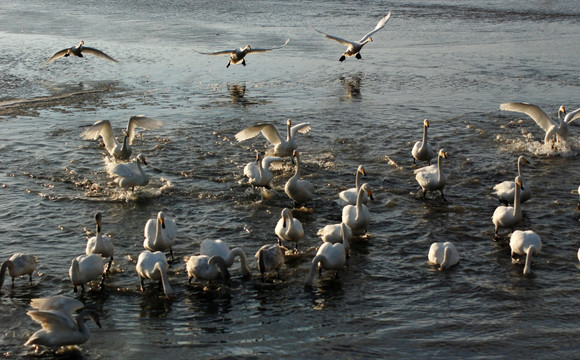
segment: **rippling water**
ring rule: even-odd
[[[7,358],[34,357],[33,350],[21,346],[38,327],[26,314],[31,298],[73,293],[67,274],[71,259],[84,252],[85,235],[92,230],[95,211],[103,212],[103,230],[114,238],[116,257],[105,291],[89,290],[80,299],[101,311],[103,329],[90,324],[92,336],[76,355],[91,358],[231,357],[262,358],[576,358],[579,352],[578,201],[580,130],[573,126],[566,148],[553,149],[542,145],[543,132],[526,115],[499,112],[499,104],[510,100],[534,103],[553,115],[562,103],[572,110],[579,105],[578,37],[580,14],[576,1],[485,2],[445,1],[378,2],[216,2],[138,1],[119,4],[113,1],[5,2],[0,5],[0,61],[4,65],[0,78],[0,227],[3,260],[20,251],[36,254],[41,264],[31,287],[21,278],[11,290],[9,278],[0,295],[0,353]],[[243,167],[269,146],[262,137],[238,143],[233,134],[250,125],[267,121],[282,128],[288,117],[295,123],[309,121],[313,131],[298,138],[306,178],[316,185],[317,196],[307,209],[294,209],[294,215],[303,222],[306,234],[301,246],[306,256],[286,263],[281,282],[261,284],[253,257],[259,246],[275,241],[274,228],[281,209],[293,205],[282,190],[293,169],[289,163],[275,173],[273,197],[263,202],[243,178]],[[340,222],[341,208],[336,202],[338,191],[354,186],[354,171],[364,163],[375,200],[370,206],[372,218],[368,237],[353,244],[349,264],[336,280],[329,272],[316,277],[311,291],[302,287],[319,241],[315,232],[326,224]],[[140,132],[133,148],[147,157],[151,184],[131,195],[117,188],[105,172],[104,149],[95,141],[81,140],[80,133],[97,120],[110,119],[116,133],[137,113],[164,120],[162,129]],[[534,196],[525,205],[521,229],[533,229],[543,238],[542,254],[535,258],[531,276],[522,276],[522,265],[512,265],[506,238],[494,243],[491,216],[498,201],[491,196],[493,184],[515,177],[517,156],[523,154],[532,162],[522,170]],[[170,280],[177,293],[172,301],[162,297],[153,285],[140,294],[134,262],[142,249],[143,225],[160,210],[175,218],[179,228]],[[230,288],[207,289],[203,284],[188,285],[183,258],[199,251],[201,240],[218,238],[245,249],[255,275],[247,281],[235,264]],[[451,155],[443,165],[449,176],[445,203],[436,195],[420,201],[410,149],[421,136],[423,118],[429,118],[431,142]],[[310,26],[347,38],[360,39],[390,10],[391,20],[362,51],[363,60],[338,61],[344,46],[319,36]],[[285,49],[247,56],[247,66],[226,67],[227,57],[201,56],[192,50],[212,51],[244,46],[267,47],[280,45],[288,36],[291,40]],[[430,242],[453,240],[461,255],[460,265],[442,273],[426,262]],[[52,53],[82,41],[118,59],[119,65],[94,57],[61,59],[37,69]]]

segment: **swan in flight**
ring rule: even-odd
[[[193,278],[203,281],[211,281],[219,279],[220,277],[227,283],[229,282],[230,276],[226,262],[221,256],[196,255],[184,258],[189,282],[190,284]]]
[[[267,52],[273,50],[282,48],[287,45],[290,39],[286,39],[285,43],[280,46],[269,48],[253,48],[249,45],[245,46],[245,47],[232,50],[227,50],[212,52],[200,52],[195,49],[193,50],[199,54],[208,55],[229,55],[230,57],[227,66],[228,69],[231,64],[235,65],[240,63],[246,67],[245,56],[251,53],[260,53]]]
[[[132,162],[128,163],[124,163],[118,164],[110,171],[116,177],[114,181],[118,183],[118,185],[124,188],[131,188],[133,191],[136,186],[143,186],[149,183],[149,178],[148,176],[141,167],[141,164],[147,165],[145,157],[141,153],[134,158]]]
[[[177,227],[174,219],[165,218],[163,211],[159,211],[157,215],[156,219],[149,219],[144,228],[144,236],[143,247],[148,250],[153,251],[159,251],[163,252],[169,249],[171,258],[173,261],[173,254],[172,247],[174,243],[177,232]]]
[[[360,52],[365,44],[373,41],[371,36],[378,31],[382,29],[390,18],[391,13],[390,12],[380,20],[374,29],[362,37],[358,42],[354,41],[349,41],[339,37],[331,35],[329,35],[314,28],[313,29],[329,39],[334,40],[342,44],[347,46],[347,50],[344,53],[339,59],[340,62],[344,61],[348,55],[348,57],[354,56],[358,59],[362,59]]]
[[[325,242],[336,243],[341,242],[344,244],[347,258],[349,257],[349,252],[350,248],[349,243],[352,238],[352,230],[344,222],[339,224],[327,225],[323,228],[318,230],[317,235],[320,236],[322,241]]]
[[[264,187],[270,190],[273,175],[269,168],[271,163],[278,161],[283,161],[282,157],[270,156],[264,157],[263,158],[261,154],[257,154],[255,162],[251,162],[247,164],[244,168],[244,175],[248,178],[251,185],[255,187]]]
[[[225,262],[228,268],[232,266],[236,257],[240,258],[242,272],[243,276],[249,276],[251,272],[248,266],[247,262],[247,258],[246,254],[242,248],[238,247],[234,248],[230,250],[226,242],[219,239],[215,240],[207,239],[202,242],[200,248],[200,254],[205,255],[210,257],[217,256],[221,257]]]
[[[298,151],[294,149],[293,156],[296,160],[296,167],[295,174],[286,182],[285,187],[285,191],[288,196],[294,201],[296,205],[304,204],[311,200],[314,196],[314,187],[309,181],[300,179],[301,171],[301,164]]]
[[[515,193],[515,183],[512,181],[505,181],[494,186],[495,193],[498,197],[500,202],[506,204],[513,204],[514,197]],[[518,175],[522,181],[522,188],[525,189],[521,191],[520,198],[520,203],[523,203],[531,198],[531,190],[529,186],[524,182],[521,172],[521,168],[522,164],[531,164],[524,156],[519,156],[517,163]]]
[[[86,250],[86,255],[96,254],[100,255],[105,258],[110,258],[105,274],[109,272],[113,260],[114,252],[114,248],[110,236],[103,236],[101,229],[102,220],[102,216],[101,212],[97,212],[95,216],[96,226],[96,235],[87,239]]]
[[[117,63],[119,62],[100,50],[93,48],[84,46],[84,41],[80,41],[78,45],[58,51],[47,60],[41,67],[42,67],[55,60],[63,57],[67,57],[72,55],[74,56],[83,57],[83,53],[89,54],[95,56]]]
[[[62,346],[79,345],[84,343],[89,340],[90,334],[88,329],[85,324],[85,319],[92,319],[100,328],[101,326],[98,313],[91,309],[85,308],[83,303],[75,299],[60,295],[48,298],[32,299],[31,306],[34,310],[27,311],[27,315],[42,326],[42,329],[35,332],[23,346],[35,345],[38,350],[39,345],[49,347],[55,352]],[[80,310],[79,314],[73,315],[77,310]]]
[[[32,275],[36,269],[38,262],[36,256],[20,253],[15,253],[7,260],[2,263],[0,271],[0,291],[2,287],[5,280],[6,270],[12,279],[12,286],[14,286],[14,279],[21,276],[25,275],[29,275],[29,281],[32,285]]]
[[[341,206],[351,205],[355,205],[357,200],[358,193],[360,188],[360,179],[361,175],[366,177],[366,172],[363,165],[359,165],[356,172],[355,177],[355,188],[350,188],[339,193],[339,201]],[[362,201],[365,206],[368,202],[368,196],[364,192]]]
[[[514,180],[515,186],[515,191],[514,195],[513,206],[500,206],[496,208],[492,216],[492,221],[495,226],[495,238],[497,239],[499,236],[499,228],[506,228],[513,229],[520,222],[522,218],[522,214],[520,202],[520,194],[522,187],[522,183],[521,179],[518,175]]]
[[[304,232],[302,224],[299,220],[294,218],[290,209],[284,208],[281,212],[281,217],[278,221],[275,228],[275,233],[281,241],[282,240],[295,243],[295,251],[297,251],[297,246],[300,241],[304,236]]]
[[[318,250],[316,255],[312,261],[311,267],[305,283],[306,286],[311,286],[314,275],[318,268],[319,276],[322,274],[322,270],[336,270],[336,277],[338,277],[338,271],[343,269],[346,264],[348,241],[345,244],[341,243],[337,243],[333,244],[328,242],[323,243]]]
[[[96,140],[99,136],[101,137],[109,154],[117,160],[128,160],[132,153],[132,145],[135,134],[135,130],[137,127],[145,129],[157,129],[164,125],[162,121],[150,118],[143,115],[131,116],[124,131],[124,138],[122,144],[117,141],[114,135],[110,120],[102,120],[95,122],[92,126],[81,133],[81,137],[86,140]]]
[[[429,121],[426,119],[424,119],[423,136],[422,141],[417,141],[414,145],[412,150],[413,162],[415,164],[415,160],[420,161],[426,161],[430,166],[431,159],[438,155],[437,154],[432,147],[428,142],[427,137],[427,130],[429,126]]]
[[[531,230],[522,231],[520,230],[516,230],[511,235],[509,244],[511,249],[511,256],[514,263],[519,261],[515,257],[526,255],[524,270],[523,268],[523,274],[526,275],[530,273],[531,261],[532,256],[539,254],[542,247],[542,243],[540,237],[536,233]]]
[[[558,118],[554,120],[547,114],[537,106],[529,103],[509,102],[511,103],[504,103],[500,105],[500,110],[518,112],[523,113],[531,117],[545,132],[544,143],[548,143],[550,141],[554,141],[558,142],[567,140],[568,135],[568,125],[580,117],[580,108],[577,109],[570,113],[566,113],[564,106],[561,106],[558,111]],[[562,114],[566,114],[562,120],[561,116]]]
[[[174,292],[169,282],[168,271],[169,266],[165,254],[159,251],[153,252],[146,250],[140,253],[136,267],[136,271],[140,279],[140,290],[144,292],[144,280],[148,279],[156,281],[160,281],[164,292],[167,297],[173,296]]]
[[[85,284],[94,281],[101,280],[100,284],[102,289],[104,279],[103,274],[104,263],[101,255],[92,254],[90,255],[81,255],[72,260],[69,270],[69,276],[73,284],[74,293],[77,293],[77,288],[80,284],[83,292],[85,289]]]
[[[449,268],[457,264],[460,259],[459,254],[456,248],[452,242],[435,242],[431,244],[428,255],[428,259],[431,264],[439,265],[439,270],[444,270]]]
[[[285,261],[285,256],[286,248],[277,244],[263,245],[257,252],[255,256],[257,260],[257,268],[261,275],[261,281],[264,282],[264,278],[266,273],[272,271],[277,271],[277,277],[280,278],[280,268],[284,265]]]
[[[304,134],[308,133],[311,129],[309,123],[302,123],[292,126],[292,122],[289,118],[287,121],[287,135],[286,139],[283,138],[277,128],[270,124],[260,124],[249,127],[235,134],[236,140],[240,142],[254,137],[261,133],[268,141],[274,145],[274,155],[280,157],[288,157],[293,155],[293,151],[297,149],[296,136],[297,132]]]
[[[366,233],[370,220],[370,213],[367,206],[362,203],[363,192],[367,194],[371,200],[373,200],[372,193],[368,184],[365,183],[361,185],[358,195],[356,205],[348,205],[343,208],[342,213],[342,222],[346,224],[352,231],[353,235],[361,235]]]
[[[416,180],[422,188],[423,192],[423,198],[425,198],[427,191],[434,191],[439,190],[444,201],[446,201],[443,191],[447,181],[447,177],[443,174],[441,166],[441,159],[448,157],[448,153],[441,149],[438,154],[438,158],[437,165],[432,165],[420,168],[415,170],[414,172],[416,175]]]

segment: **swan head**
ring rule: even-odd
[[[363,165],[359,165],[359,168],[358,166],[357,172],[359,172],[363,175],[366,176],[366,171]]]
[[[81,40],[78,46],[80,47],[80,46],[84,45],[84,40]]]
[[[101,212],[97,212],[95,216],[95,218],[97,226],[97,232],[101,232],[101,228],[102,216]]]
[[[367,41],[368,42],[373,42],[373,41],[372,37],[369,37]]]
[[[558,110],[558,118],[560,118],[567,113],[566,112],[564,105],[563,106],[562,104]]]
[[[518,158],[518,162],[520,162],[524,164],[530,164],[529,160],[522,155]]]
[[[360,190],[364,191],[368,196],[370,200],[374,201],[373,195],[369,185],[367,184],[369,183],[364,183],[363,185],[362,183]]]
[[[258,165],[261,161],[261,154],[259,153],[257,153],[256,158],[256,163],[258,163]]]
[[[82,310],[81,311],[78,316],[80,318],[88,318],[92,320],[99,328],[102,328],[100,321],[100,317],[98,313],[95,311],[91,309],[86,309],[86,308]]]
[[[283,228],[286,228],[286,224],[287,220],[285,219],[290,219],[292,215],[291,214],[290,210],[288,208],[284,208],[281,212],[281,217],[283,221]]]
[[[514,181],[517,187],[518,186],[521,190],[525,190],[523,184],[522,180],[520,176],[516,176],[516,179],[515,177]]]
[[[429,126],[429,121],[426,119],[424,119],[424,127],[428,128]]]
[[[287,126],[290,127],[291,127],[291,120],[289,119],[287,119]]]
[[[438,155],[438,156],[446,159],[448,157],[448,153],[446,152],[442,149],[440,149]]]
[[[159,213],[158,211],[157,219],[158,223],[161,223],[162,228],[165,228],[165,219],[164,214],[161,210]]]

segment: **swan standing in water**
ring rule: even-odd
[[[302,224],[299,220],[294,218],[290,209],[284,208],[281,212],[281,217],[278,221],[275,228],[275,234],[278,236],[279,240],[282,240],[295,243],[295,251],[297,251],[297,247],[298,243],[304,236],[304,232]]]
[[[413,172],[416,174],[416,180],[422,188],[423,192],[422,196],[425,200],[427,191],[434,191],[439,190],[444,201],[446,201],[443,191],[447,181],[447,176],[443,175],[441,164],[441,159],[445,158],[445,159],[449,156],[442,148],[438,154],[438,158],[437,165],[432,165],[417,169]]]
[[[342,44],[347,46],[347,49],[339,59],[340,62],[344,61],[347,55],[349,57],[354,56],[358,59],[362,59],[360,52],[365,44],[373,41],[371,36],[378,31],[384,27],[390,17],[391,13],[390,12],[380,20],[374,29],[362,37],[358,42],[354,41],[349,41],[339,37],[331,35],[329,35],[314,28],[313,29],[329,39],[334,40]]]
[[[86,255],[96,254],[101,256],[105,258],[110,258],[107,268],[103,276],[109,272],[113,260],[114,252],[114,248],[110,236],[103,236],[101,230],[102,218],[102,214],[98,211],[95,216],[96,226],[96,235],[87,239],[86,250]]]
[[[568,125],[580,117],[580,108],[579,108],[568,114],[562,119],[560,114],[566,114],[564,106],[561,106],[558,111],[558,119],[554,120],[547,114],[537,106],[532,104],[526,103],[511,102],[509,103],[504,103],[500,105],[500,110],[518,112],[523,113],[531,117],[545,132],[544,142],[545,144],[551,141],[559,142],[567,139],[569,133],[568,129]]]
[[[358,195],[356,205],[348,205],[343,208],[342,213],[342,222],[348,226],[352,231],[352,235],[361,235],[366,233],[370,220],[370,213],[367,206],[362,203],[363,192],[367,194],[371,200],[373,200],[372,193],[367,183],[361,185]]]
[[[177,227],[175,222],[173,219],[165,218],[164,213],[160,210],[157,215],[156,219],[149,219],[144,228],[144,236],[143,247],[148,250],[153,251],[159,251],[163,252],[169,249],[171,258],[173,261],[173,254],[172,247],[174,243],[177,232]]]
[[[512,204],[514,199],[515,191],[515,183],[512,181],[505,181],[494,186],[495,193],[498,197],[500,202],[504,203],[505,205]],[[518,175],[522,181],[522,188],[525,189],[521,191],[520,198],[520,203],[524,203],[526,201],[531,198],[531,190],[527,184],[523,180],[521,172],[521,164],[531,164],[524,156],[519,156],[517,163]]]
[[[359,165],[356,172],[355,177],[355,188],[350,188],[339,193],[339,201],[341,206],[351,205],[355,205],[357,200],[358,193],[360,188],[360,179],[361,175],[366,177],[366,172],[363,165]],[[363,204],[368,204],[368,197],[365,192],[362,200]]]
[[[292,126],[292,122],[289,118],[287,121],[287,136],[285,140],[277,129],[277,128],[270,124],[260,124],[249,127],[237,133],[235,137],[237,141],[243,141],[254,137],[261,133],[268,141],[274,145],[274,155],[280,157],[287,157],[293,155],[293,151],[297,149],[297,144],[295,139],[297,131],[303,134],[308,133],[311,129],[309,123],[302,123]]]
[[[228,69],[231,64],[241,64],[246,67],[245,56],[251,53],[260,53],[267,52],[273,50],[282,48],[287,45],[290,39],[286,39],[285,43],[280,46],[268,48],[253,48],[249,45],[245,46],[245,47],[232,50],[227,50],[212,52],[200,52],[195,49],[193,50],[199,54],[208,55],[231,55],[226,66]]]
[[[58,51],[47,60],[41,67],[42,67],[55,60],[64,57],[68,57],[72,55],[79,57],[84,57],[83,54],[84,53],[99,57],[113,62],[118,63],[118,61],[109,56],[102,51],[94,48],[84,46],[84,41],[80,41],[78,45]]]
[[[296,170],[294,175],[286,182],[285,187],[285,191],[288,196],[293,200],[297,206],[306,203],[311,200],[314,196],[314,187],[309,181],[300,179],[301,171],[301,165],[299,155],[297,150],[294,150],[293,155],[296,159]]]
[[[221,257],[225,262],[228,268],[232,266],[236,257],[240,258],[242,272],[243,276],[249,276],[251,272],[248,266],[246,254],[242,248],[237,247],[231,250],[225,242],[219,239],[215,240],[205,239],[207,240],[202,241],[200,248],[200,254],[205,255],[210,257],[217,256]]]
[[[160,281],[164,292],[167,297],[171,297],[174,293],[174,292],[169,282],[168,271],[168,263],[165,254],[159,251],[153,252],[145,250],[140,253],[136,267],[136,271],[140,278],[140,290],[144,292],[144,280],[148,279],[156,281]]]
[[[492,216],[492,220],[495,226],[495,238],[497,239],[499,236],[499,228],[506,228],[513,229],[520,222],[522,218],[522,214],[520,202],[520,192],[522,188],[522,182],[519,176],[514,179],[515,187],[515,191],[514,195],[513,206],[500,206],[496,208]]]
[[[284,265],[285,261],[285,256],[286,248],[277,244],[272,244],[270,245],[264,245],[259,249],[255,255],[257,262],[257,268],[261,275],[261,281],[264,282],[265,274],[271,271],[277,271],[277,277],[280,278],[280,268]]]
[[[422,141],[417,141],[414,145],[412,149],[413,163],[415,163],[415,160],[420,161],[426,161],[430,166],[431,159],[438,155],[437,154],[432,147],[428,142],[427,137],[427,130],[429,126],[429,122],[426,118],[424,120],[423,136]]]
[[[244,175],[248,178],[251,185],[255,187],[264,187],[270,190],[271,186],[271,182],[273,178],[273,175],[269,168],[271,163],[278,161],[283,161],[283,159],[279,157],[272,156],[262,157],[261,154],[257,154],[255,162],[251,162],[247,164],[244,169]]]
[[[184,259],[186,262],[186,268],[188,275],[188,280],[190,284],[193,278],[204,281],[210,281],[215,280],[221,277],[227,284],[229,282],[230,276],[227,265],[224,259],[220,256],[195,255]]]
[[[21,276],[25,275],[29,275],[29,283],[32,284],[32,275],[36,269],[38,262],[36,256],[20,253],[15,253],[7,260],[2,263],[0,271],[0,291],[2,287],[5,280],[6,270],[12,279],[12,286],[14,286],[14,279]]]
[[[515,257],[526,255],[525,265],[523,270],[523,274],[526,275],[530,272],[532,256],[539,254],[542,247],[542,243],[540,237],[534,232],[530,230],[523,231],[517,230],[512,233],[510,240],[511,256],[514,263],[519,261]]]
[[[124,188],[131,188],[133,191],[136,186],[143,186],[148,184],[149,180],[148,176],[141,167],[141,163],[148,165],[145,158],[141,153],[130,163],[122,163],[115,166],[110,172],[115,176],[116,176],[115,181],[120,186]]]
[[[130,118],[124,131],[124,137],[122,145],[115,138],[112,127],[109,120],[103,120],[95,122],[93,125],[82,133],[81,137],[86,140],[96,140],[100,136],[102,139],[109,154],[117,160],[128,160],[132,153],[132,145],[135,134],[135,128],[139,127],[145,129],[155,129],[159,128],[163,125],[162,121],[150,118],[143,115],[137,115]]]
[[[42,328],[33,334],[23,346],[35,345],[38,350],[39,345],[49,347],[55,352],[62,346],[79,345],[85,343],[90,337],[89,331],[85,324],[85,319],[91,319],[100,327],[101,327],[98,313],[93,310],[85,308],[83,303],[75,299],[59,295],[55,297],[35,299],[31,299],[31,307],[36,310],[29,310],[27,313],[33,320],[41,324]],[[80,309],[80,312],[76,315],[72,314]]]
[[[318,250],[316,255],[312,261],[311,267],[305,283],[306,286],[311,286],[315,272],[318,267],[319,277],[322,273],[322,270],[336,270],[336,277],[338,277],[338,272],[344,268],[348,252],[347,248],[349,248],[348,241],[344,243],[337,243],[333,244],[328,242],[323,243]]]
[[[457,264],[460,259],[459,254],[456,248],[452,242],[435,242],[431,244],[428,255],[428,259],[431,264],[439,265],[439,270],[444,270],[449,268]]]
[[[341,242],[346,245],[352,238],[352,230],[344,223],[339,224],[327,225],[323,228],[318,230],[317,235],[320,236],[323,242],[327,242],[334,243]],[[347,256],[349,248],[345,248],[347,251]]]
[[[103,271],[104,265],[102,255],[93,254],[89,255],[81,255],[72,260],[69,270],[69,276],[73,284],[73,290],[76,294],[78,285],[80,285],[84,293],[86,283],[94,281],[101,280],[100,284],[102,289],[104,279],[103,275],[104,269]]]

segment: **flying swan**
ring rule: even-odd
[[[73,56],[84,57],[83,54],[84,53],[99,57],[117,63],[119,62],[100,50],[93,48],[84,46],[84,41],[80,41],[78,45],[58,51],[44,63],[41,67],[42,67],[55,60],[63,57],[67,57],[73,55]]]
[[[253,48],[249,45],[245,46],[245,47],[232,50],[227,50],[212,52],[200,52],[195,49],[193,50],[199,54],[208,55],[229,55],[230,57],[226,66],[227,69],[232,64],[236,65],[240,63],[246,67],[245,56],[251,53],[260,53],[267,52],[273,50],[282,48],[287,45],[290,39],[286,39],[285,43],[280,46],[269,48]]]
[[[287,121],[287,135],[286,139],[283,138],[277,128],[270,124],[260,124],[249,127],[235,134],[235,139],[240,142],[254,137],[261,133],[270,143],[274,145],[274,155],[280,157],[288,157],[293,155],[293,151],[297,149],[296,136],[297,131],[303,134],[308,133],[311,129],[309,123],[302,123],[292,126],[292,122],[289,118]]]

